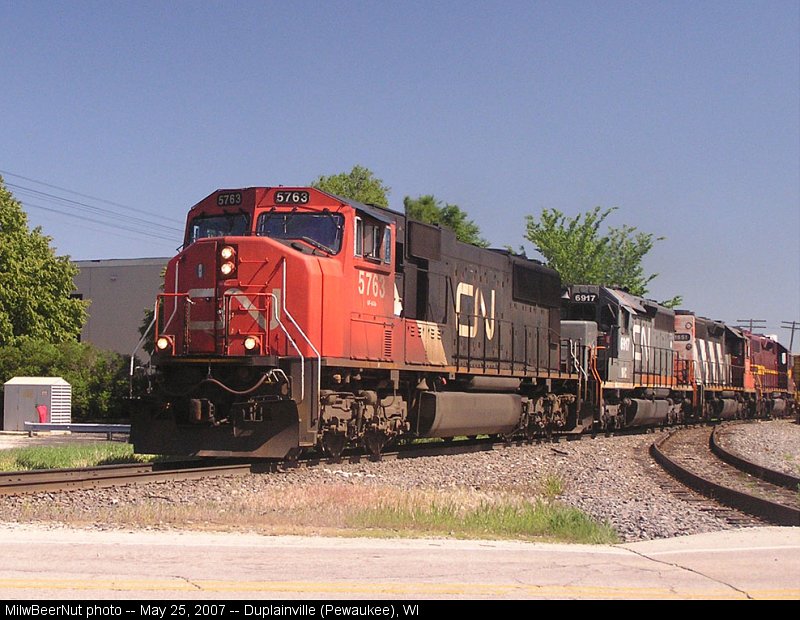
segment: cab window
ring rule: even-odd
[[[249,214],[241,213],[231,214],[209,216],[198,216],[191,221],[189,229],[190,234],[189,243],[193,243],[199,239],[212,237],[233,236],[243,236],[249,234],[250,224]]]
[[[355,220],[354,245],[354,255],[358,257],[363,257],[363,240],[364,231],[363,220],[357,217]]]
[[[392,257],[391,228],[381,224],[377,224],[373,221],[364,221],[361,217],[356,217],[355,223],[354,256],[361,257],[376,262],[391,263]]]
[[[383,253],[383,259],[384,263],[389,264],[391,263],[392,246],[391,239],[391,229],[387,226],[384,230]]]
[[[293,211],[289,212],[270,212],[261,214],[258,220],[257,235],[286,240],[298,240],[333,255],[338,253],[341,248],[344,217],[339,213],[321,212],[307,213]]]

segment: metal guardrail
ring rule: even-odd
[[[58,431],[67,431],[75,433],[105,433],[108,440],[111,440],[114,433],[121,434],[130,434],[130,425],[126,424],[98,424],[76,423],[58,424],[44,423],[24,422],[24,428],[30,437],[35,432]]]

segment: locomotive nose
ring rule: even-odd
[[[254,241],[248,238],[212,238],[198,240],[183,251],[177,260],[171,263],[165,278],[165,292],[159,298],[159,336],[169,340],[170,346],[160,351],[177,355],[232,355],[239,356],[268,355],[270,322],[280,299],[280,288],[252,266],[255,261],[249,259]],[[258,265],[275,264],[280,257],[265,239],[258,242]]]

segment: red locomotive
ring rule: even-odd
[[[679,346],[701,338],[694,332],[685,337],[689,317],[623,292],[599,286],[574,286],[562,291],[559,274],[539,263],[501,250],[489,250],[458,242],[451,231],[407,219],[403,214],[341,198],[311,187],[218,190],[190,209],[183,250],[168,263],[164,291],[156,303],[153,387],[133,416],[131,438],[138,453],[289,458],[310,447],[338,456],[346,445],[362,445],[375,455],[396,438],[523,434],[661,424],[692,418],[753,414],[792,407],[788,355],[777,342],[764,342],[720,324],[690,321],[712,334],[713,367],[704,366]]]
[[[576,382],[576,375],[561,366],[559,331],[560,281],[557,273],[535,262],[504,252],[490,251],[458,242],[451,231],[408,220],[401,214],[333,196],[317,189],[280,187],[217,191],[191,208],[183,250],[169,262],[156,311],[155,391],[133,420],[132,439],[138,452],[285,457],[305,447],[320,446],[336,456],[347,443],[360,443],[376,454],[386,442],[403,435],[438,437],[485,434],[510,434],[541,422],[542,414],[566,420],[575,389],[556,395],[551,385]]]

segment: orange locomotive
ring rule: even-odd
[[[156,306],[156,349],[152,360],[157,371],[150,396],[141,402],[132,422],[132,440],[138,452],[285,458],[314,445],[336,456],[348,444],[361,444],[377,455],[387,442],[402,436],[451,437],[457,435],[532,433],[545,427],[575,427],[578,372],[561,361],[559,329],[560,281],[558,274],[535,261],[458,242],[451,231],[408,220],[401,214],[334,196],[317,189],[280,187],[217,191],[190,209],[183,250],[167,264],[165,289]]]

